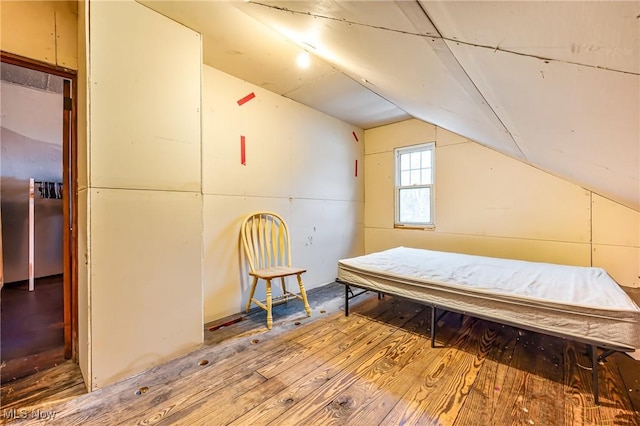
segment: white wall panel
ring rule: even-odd
[[[362,185],[356,182],[348,182],[355,179],[355,159],[362,165],[363,142],[357,142],[352,134],[361,130],[324,114],[204,65],[203,121],[204,125],[203,174],[203,192],[209,194],[243,194],[257,196],[266,196],[335,199],[363,199]],[[241,164],[240,140],[245,136],[246,165]],[[236,102],[253,92],[256,97],[241,105]]]
[[[593,249],[593,266],[603,268],[621,285],[629,287],[640,287],[640,248],[636,247],[631,247],[608,245],[602,245],[594,244]]]
[[[397,123],[370,129],[365,131],[365,155],[383,152],[393,151],[394,148],[436,141],[436,126],[416,119],[412,119]]]
[[[104,2],[91,2],[90,49],[91,77],[91,187],[109,187],[190,191],[200,191],[200,99],[201,39],[199,34],[132,1]]]
[[[202,343],[202,224],[200,114],[201,41],[199,34],[133,1],[105,2],[91,2],[88,26],[90,30],[88,89],[88,136],[90,206],[88,309],[90,351],[89,357],[91,376],[85,378],[92,390],[105,386],[195,349]]]
[[[77,39],[78,65],[76,102],[77,112],[77,150],[76,154],[77,160],[77,174],[76,178],[77,186],[79,190],[88,188],[89,182],[90,163],[89,150],[89,142],[88,137],[90,133],[89,122],[88,92],[90,84],[88,77],[88,41],[89,9],[86,3],[89,0],[78,0],[78,29]]]
[[[469,142],[471,141],[463,136],[462,136],[447,130],[440,127],[436,127],[436,138],[438,147],[441,147],[449,145],[452,145]]]
[[[336,277],[337,259],[363,254],[362,216],[363,202],[323,200],[290,200],[283,198],[204,195],[204,301],[205,323],[244,311],[251,283],[240,241],[240,224],[248,214],[262,210],[272,211],[281,215],[290,227],[293,264],[309,270],[302,276],[307,290],[333,281]],[[256,290],[256,298],[264,299],[264,282]],[[296,290],[297,284],[294,278],[288,281],[288,288]],[[279,285],[274,285],[274,296],[281,294]]]
[[[351,133],[359,129],[305,107],[295,115],[300,117],[300,127],[296,127],[296,131],[291,142],[291,171],[294,184],[293,196],[299,198],[329,199],[336,200],[364,200],[362,180],[364,175],[363,171],[364,145],[363,141],[357,142]],[[358,160],[358,177],[355,176],[355,160]]]
[[[87,125],[89,111],[88,106],[87,89],[89,82],[87,75],[87,26],[89,21],[88,10],[85,0],[79,0],[78,5],[78,47],[77,104],[77,174],[76,178],[78,195],[77,202],[77,271],[78,301],[77,360],[84,379],[84,383],[89,391],[91,387],[91,354],[89,288],[90,277],[89,244],[90,235],[89,225],[90,207],[88,184],[89,161],[88,154],[88,137],[90,133]]]
[[[592,200],[593,247],[593,266],[604,267],[621,286],[640,287],[640,213],[593,193]]]
[[[392,228],[394,225],[394,192],[393,188],[395,184],[393,152],[387,151],[365,156],[365,167],[367,171],[365,175],[365,203],[367,207],[364,214],[364,222],[366,227],[373,227]]]
[[[55,16],[52,2],[38,1],[12,1],[10,2],[2,2],[0,32],[1,30],[1,42],[2,50],[55,65]]]
[[[358,255],[364,253],[363,234],[363,214],[364,206],[362,202],[354,201],[312,200],[295,200],[291,206],[291,217],[289,224],[292,237],[293,256],[296,263],[309,270],[305,275],[305,281],[310,289],[333,281],[337,275],[337,260]]]
[[[78,304],[78,335],[77,346],[78,363],[84,379],[85,385],[90,390],[92,364],[90,359],[91,353],[89,288],[89,278],[91,267],[89,259],[89,216],[90,194],[87,189],[82,189],[78,191],[77,203],[78,201],[77,236],[78,246],[77,250],[78,280],[78,292],[77,296]]]
[[[249,213],[260,210],[271,210],[284,216],[292,230],[293,262],[309,269],[304,278],[306,288],[311,289],[335,279],[337,259],[363,253],[364,148],[362,130],[319,112],[209,67],[205,65],[203,75],[203,145],[204,239],[204,313],[207,322],[243,311],[249,292],[249,282],[246,267],[240,256],[239,233],[241,220]],[[246,165],[241,164],[240,139],[245,135]],[[239,106],[237,101],[254,92],[256,97]],[[259,285],[256,298],[264,298],[264,285]],[[355,160],[358,160],[358,177],[355,176]],[[273,295],[280,294],[276,286]],[[295,279],[290,286],[295,288]]]
[[[257,196],[265,195],[281,197],[287,197],[292,194],[293,184],[290,166],[291,159],[290,146],[292,142],[291,135],[287,130],[296,125],[291,116],[280,116],[280,107],[293,102],[207,66],[203,66],[203,193],[208,194],[221,194],[228,195],[239,194]],[[241,136],[245,137],[246,166],[241,164]],[[257,96],[240,106],[237,101],[253,92]]]
[[[91,298],[92,390],[123,379],[158,364],[196,349],[202,342],[202,328],[201,243],[202,239],[201,196],[197,193],[127,190],[91,189],[91,272]]]
[[[482,236],[462,234],[450,234],[428,230],[418,231],[419,230],[365,228],[365,251],[369,253],[395,247],[400,246],[495,257],[579,266],[590,266],[590,245],[586,243],[563,242]]]
[[[2,51],[8,52],[50,64],[61,66],[70,69],[77,69],[77,25],[78,3],[72,0],[38,1],[6,1],[1,4],[0,42]]]
[[[598,195],[594,193],[592,199],[593,212],[592,216],[593,224],[593,244],[640,247],[640,212],[635,211]]]
[[[590,197],[586,190],[475,143],[471,142],[436,148],[436,229],[442,232],[561,241],[588,242],[590,237]]]

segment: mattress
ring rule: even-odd
[[[441,308],[527,329],[574,339],[606,348],[628,352],[632,352],[640,348],[640,309],[616,282],[601,268],[568,266],[399,247],[363,256],[338,261],[338,280],[355,286],[404,297]]]

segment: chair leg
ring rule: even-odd
[[[253,298],[257,283],[258,279],[259,278],[254,276],[253,279],[249,297],[247,303],[246,307],[246,311],[247,313],[249,312],[251,303]]]
[[[288,296],[286,288],[285,279],[284,277],[281,277],[281,283],[283,296],[285,297],[285,303],[288,302]]]
[[[270,330],[272,327],[273,320],[272,317],[272,301],[271,280],[269,279],[267,280],[266,281],[266,295],[267,317],[267,328]]]
[[[311,316],[311,311],[308,302],[303,282],[301,276],[301,274],[297,274],[297,278],[301,295],[303,299],[305,310],[307,314],[307,316]]]

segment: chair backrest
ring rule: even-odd
[[[271,212],[257,212],[247,216],[242,222],[241,231],[241,237],[244,250],[248,260],[251,271],[273,267],[284,266],[291,266],[291,260],[290,241],[288,228],[282,217],[275,213]]]

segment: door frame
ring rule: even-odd
[[[64,334],[64,355],[66,359],[72,358],[76,363],[78,354],[78,279],[77,256],[77,214],[78,210],[77,191],[77,71],[42,62],[6,52],[0,50],[0,61],[18,66],[43,72],[61,77],[71,82],[70,103],[63,99],[63,103],[70,105],[70,111],[63,107],[63,140],[63,223],[63,266]],[[63,98],[68,95],[63,92]]]

